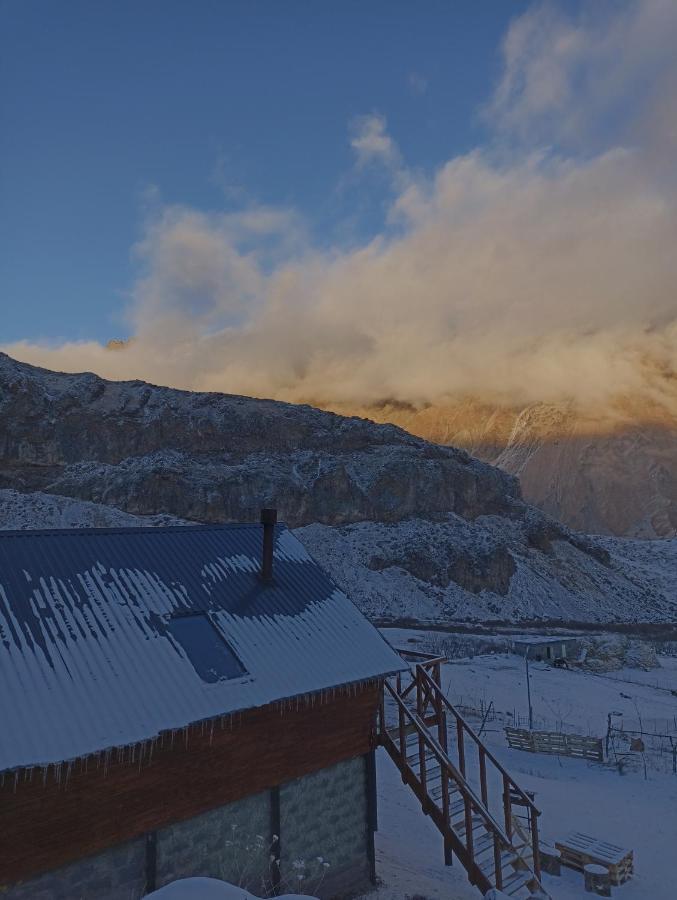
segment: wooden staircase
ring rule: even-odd
[[[398,675],[385,681],[379,710],[378,739],[400,770],[403,780],[415,792],[425,814],[429,815],[443,837],[445,862],[451,865],[454,854],[467,871],[469,880],[484,894],[493,887],[515,897],[548,897],[541,884],[538,845],[538,811],[532,800],[516,783],[446,697],[441,687],[441,664],[446,660],[402,650],[404,658],[415,661],[409,676]]]

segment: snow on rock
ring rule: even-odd
[[[261,505],[277,505],[282,518],[291,526],[320,521],[330,524],[374,518],[390,521],[414,515],[437,515],[452,511],[470,518],[487,512],[508,512],[519,499],[519,484],[511,476],[456,449],[434,445],[394,427],[352,417],[342,417],[307,406],[223,394],[180,391],[139,382],[108,382],[91,373],[61,374],[26,365],[0,353],[0,485],[26,491],[37,490],[109,504],[134,514],[167,513],[203,522],[252,521]]]
[[[358,606],[373,618],[409,618],[421,621],[503,621],[561,620],[566,622],[673,621],[677,615],[677,587],[672,576],[677,566],[677,541],[654,542],[581,536],[537,516],[511,520],[498,516],[482,516],[473,521],[452,515],[433,521],[418,518],[395,523],[363,522],[344,526],[308,525],[294,532]],[[186,523],[169,515],[136,516],[110,506],[41,492],[26,493],[0,489],[0,529],[112,527],[148,526]],[[640,668],[653,665],[640,649],[627,649]]]
[[[22,530],[27,529],[39,529],[103,527],[107,528],[149,526],[172,524],[189,524],[169,515],[136,516],[106,505],[38,492],[27,494],[9,489],[0,489],[0,529]]]
[[[561,621],[566,622],[672,622],[677,614],[677,585],[669,576],[677,550],[677,541],[662,546],[663,556],[658,560],[660,544],[648,562],[640,554],[634,559],[630,545],[642,543],[607,539],[603,541],[563,532],[550,536],[540,531],[536,540],[548,540],[541,550],[536,544],[529,522],[488,515],[471,522],[453,515],[440,522],[415,519],[397,523],[361,523],[335,528],[314,524],[295,532],[348,595],[373,617],[386,619],[407,618],[420,621],[479,622]]]
[[[187,392],[136,382],[108,382],[90,373],[66,375],[21,364],[0,353],[0,485],[0,528],[154,525],[185,519],[202,522],[256,521],[261,505],[277,505],[280,515],[366,613],[384,618],[411,617],[424,621],[463,621],[666,622],[677,617],[677,587],[673,575],[677,558],[677,541],[653,543],[579,535],[521,500],[518,480],[453,448],[434,445],[392,426],[335,415],[305,406],[219,394]]]
[[[260,899],[243,888],[221,880],[205,877],[194,877],[175,881],[145,896],[159,900],[258,900]],[[280,896],[278,900],[318,900],[308,895],[285,894]]]

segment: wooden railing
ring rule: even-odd
[[[505,768],[485,745],[474,730],[455,708],[443,691],[439,679],[433,679],[425,667],[417,664],[415,681],[420,681],[434,697],[434,702],[444,708],[446,714],[450,714],[455,721],[459,769],[465,779],[467,770],[466,761],[466,735],[474,745],[478,756],[481,799],[485,806],[489,808],[489,800],[487,770],[487,761],[500,773],[502,785],[502,800],[506,835],[512,840],[513,827],[512,804],[515,799],[528,810],[531,830],[531,847],[533,855],[533,872],[540,880],[540,870],[538,820],[540,813],[532,799],[514,780]]]
[[[441,682],[441,666],[447,659],[402,649],[399,654],[414,664],[408,672],[398,674],[385,682],[379,705],[379,739],[399,768],[403,779],[414,791],[425,813],[431,817],[444,839],[445,861],[450,864],[454,853],[467,871],[470,881],[484,892],[493,887],[510,891],[541,889],[538,844],[538,810],[530,797],[516,782],[445,695]],[[513,812],[513,804],[525,809],[529,823],[527,836]],[[474,752],[478,755],[476,767],[473,758]]]
[[[444,836],[445,844],[451,847],[469,873],[470,880],[484,892],[493,887],[503,887],[501,853],[512,849],[510,840],[461,773],[454,765],[446,753],[446,731],[439,730],[437,740],[433,735],[420,715],[409,708],[395,688],[386,682],[385,689],[397,704],[398,720],[394,737],[388,729],[383,702],[380,709],[380,740],[398,762],[405,779],[415,791],[424,809],[431,817]],[[474,834],[477,818],[481,820],[487,832],[492,836],[493,850],[494,878],[490,879],[475,860],[474,843]],[[460,834],[452,828],[450,811],[449,790],[451,782],[462,797],[464,813],[464,829]],[[428,792],[427,769],[428,753],[439,763],[441,780],[441,809]],[[417,774],[407,761],[407,738],[412,732],[417,734],[419,749],[419,770]]]

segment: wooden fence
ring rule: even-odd
[[[534,752],[571,757],[602,762],[604,758],[603,739],[573,734],[566,734],[559,732],[531,731],[508,726],[505,730],[508,743],[511,748]]]

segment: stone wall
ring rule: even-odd
[[[265,792],[216,809],[158,831],[156,842],[156,888],[175,880],[190,875],[218,878],[245,887],[255,894],[262,896],[270,890],[271,816],[270,792]]]
[[[102,853],[88,857],[34,879],[16,884],[4,890],[0,888],[1,900],[95,900],[128,900],[144,896],[146,880],[146,838],[142,837],[114,847]]]
[[[309,893],[324,897],[351,892],[365,886],[369,879],[367,791],[365,759],[361,758],[343,762],[282,786],[280,793],[281,852],[280,861],[281,887],[283,893]]]
[[[279,787],[280,860],[279,865],[281,892],[308,893],[327,898],[368,888],[370,876],[370,849],[373,841],[368,814],[367,766],[365,757],[357,757],[295,780]],[[208,876],[239,884],[261,897],[272,893],[271,852],[277,849],[273,836],[272,792],[268,791],[220,807],[157,831],[154,835],[155,888],[188,876]],[[3,900],[137,900],[145,894],[149,858],[146,835],[132,841],[0,891]]]

